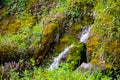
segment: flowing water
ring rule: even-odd
[[[59,68],[59,64],[63,56],[64,58],[65,54],[66,56],[68,52],[73,46],[74,45],[72,45],[68,46],[68,47],[63,50],[65,51],[63,51],[56,57],[55,57],[53,62],[50,66],[49,69]]]
[[[88,27],[84,27],[82,30],[82,33],[80,38],[80,42],[86,43],[89,37],[89,33],[91,28],[91,26],[86,26]]]
[[[64,51],[63,51],[56,57],[55,57],[53,62],[50,66],[49,69],[59,68],[59,64],[63,56],[64,57],[66,54],[67,56],[68,51],[74,46],[72,45],[69,46],[64,49]],[[80,38],[80,42],[82,42],[86,43],[89,36],[89,34],[91,27],[89,26],[87,26],[82,29],[82,33]]]

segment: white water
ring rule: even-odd
[[[59,64],[63,56],[64,58],[65,54],[66,56],[68,52],[73,46],[74,45],[72,45],[68,46],[68,47],[63,50],[65,51],[63,51],[56,57],[55,57],[53,62],[50,66],[49,69],[59,68]]]
[[[91,27],[92,26],[88,26],[82,29],[82,33],[80,38],[80,42],[86,43],[89,37],[89,34]]]
[[[62,58],[66,55],[67,55],[68,51],[74,46],[72,45],[68,46],[68,47],[63,50],[65,51],[63,51],[56,57],[55,57],[53,62],[50,66],[49,69],[59,68],[59,64]],[[87,26],[82,29],[82,33],[80,38],[80,42],[82,42],[86,43],[89,37],[89,33],[91,28],[91,26]]]

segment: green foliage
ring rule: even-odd
[[[17,53],[26,54],[28,53],[26,52],[37,53],[37,58],[35,54],[36,61],[37,61],[47,55],[48,52],[54,52],[54,48],[52,47],[56,47],[56,52],[60,52],[61,51],[66,47],[76,41],[72,38],[76,37],[79,32],[81,28],[80,28],[79,24],[83,25],[87,25],[92,24],[94,20],[93,28],[93,32],[91,34],[95,38],[89,40],[87,44],[89,45],[88,48],[88,53],[96,53],[91,55],[93,55],[93,57],[104,59],[107,63],[115,64],[112,66],[117,67],[115,66],[119,67],[119,61],[120,63],[119,56],[119,52],[120,25],[119,5],[119,0],[5,0],[2,2],[4,7],[5,5],[4,13],[0,12],[0,52],[0,60],[5,59],[9,59],[11,55],[12,56],[16,57]],[[82,54],[85,53],[84,50],[84,44],[80,43],[81,44],[76,44],[71,50],[67,59],[68,64],[63,64],[59,66],[62,68],[51,70],[42,70],[42,68],[40,68],[34,67],[34,71],[30,71],[24,70],[22,76],[24,77],[19,78],[19,71],[18,73],[13,71],[9,72],[11,80],[21,79],[22,80],[34,80],[32,79],[39,80],[87,80],[110,80],[109,76],[103,75],[99,72],[92,75],[88,74],[87,72],[83,73],[73,72],[72,70],[76,68],[80,64],[82,57],[83,59]],[[56,37],[62,38],[58,40],[58,47],[54,46],[55,39],[56,35],[56,32],[60,35]],[[95,17],[95,21],[94,19],[92,15],[93,11],[94,11],[98,13]],[[12,18],[11,16],[15,16],[16,19],[8,19],[8,15]],[[39,24],[34,24],[40,22],[43,25]],[[32,21],[36,19],[35,23]],[[54,5],[51,3],[55,2],[55,4]],[[4,14],[6,19],[3,18]],[[119,74],[117,77],[120,78]],[[59,40],[60,40],[60,44],[59,45]],[[26,15],[30,14],[30,16]],[[63,33],[61,34],[57,32]],[[2,56],[5,55],[6,57]],[[32,18],[30,17],[33,16]],[[75,23],[75,28],[74,26]],[[43,28],[44,25],[44,30]],[[41,39],[42,36],[42,41]],[[1,78],[1,73],[0,76]]]
[[[67,16],[70,18],[70,22],[75,22],[79,21],[82,15],[81,16],[82,12],[80,8],[81,7],[76,6],[78,5],[72,4],[68,6],[66,12]]]
[[[110,0],[104,1],[100,0],[96,5],[95,7],[96,15],[92,29],[91,33],[91,37],[89,37],[89,39],[87,43],[87,46],[88,54],[90,58],[90,60],[96,58],[98,60],[103,61],[104,59],[105,63],[104,64],[105,64],[109,63],[107,64],[112,64],[112,67],[116,69],[119,69],[120,67],[119,63],[120,61],[119,57],[120,53],[120,40],[119,42],[120,37],[120,33],[119,28],[120,24],[119,20],[120,22],[119,8],[120,4],[119,6],[119,2],[118,0],[114,1],[116,0]],[[103,65],[103,64],[99,64],[99,65]],[[93,57],[90,56],[93,55]]]
[[[87,54],[85,52],[85,48],[84,50],[85,46],[84,43],[80,43],[75,45],[71,48],[71,49],[68,54],[69,54],[67,58],[67,62],[69,66],[69,68],[73,69],[73,70],[77,68],[81,63],[81,62],[85,62],[81,60],[83,59],[81,58],[85,58],[86,57],[82,55]]]
[[[75,1],[71,0],[66,0],[62,1],[64,0],[59,0],[58,3],[55,8],[54,8],[49,12],[53,14],[56,13],[65,14],[67,17],[69,21],[69,22],[74,23],[74,22],[78,22],[82,21],[82,24],[85,25],[90,24],[93,20],[90,21],[88,20],[90,16],[91,17],[90,15],[92,14],[91,11],[93,7],[91,8],[89,8],[91,6],[86,6],[89,4],[94,5],[95,3],[95,1],[87,0],[84,1],[80,0],[73,0]],[[89,9],[89,15],[87,12],[87,14],[84,12],[88,10]],[[84,15],[85,16],[87,15],[89,17],[84,17],[86,18],[84,19],[82,19]],[[84,20],[86,19],[86,21]]]
[[[6,3],[9,8],[8,9],[8,13],[13,14],[18,14],[22,12],[25,12],[26,8],[26,4],[30,1],[28,0],[7,0]]]
[[[105,2],[101,1],[98,3],[97,4],[95,8],[99,13],[96,17],[95,24],[93,24],[97,27],[101,27],[98,32],[101,32],[99,33],[104,35],[105,33],[110,36],[111,37],[118,38],[116,39],[120,38],[120,34],[118,33],[120,33],[119,26],[120,26],[119,22],[120,18],[119,13],[119,1],[117,0],[118,1],[113,1],[109,0]],[[105,31],[105,29],[107,29],[106,32]],[[104,15],[104,19],[103,17]],[[105,27],[107,28],[104,28]]]
[[[10,76],[9,75],[10,79],[11,80],[34,80],[32,79],[39,80],[112,80],[111,77],[106,76],[108,75],[101,75],[103,74],[99,71],[95,73],[91,74],[90,75],[89,71],[82,72],[80,71],[81,72],[75,71],[73,71],[69,69],[68,65],[64,63],[65,64],[61,64],[61,68],[57,69],[49,70],[45,69],[47,70],[43,70],[43,69],[39,67],[40,68],[34,67],[34,70],[32,71],[26,71],[28,70],[23,71],[22,77],[19,77],[19,73],[11,71],[9,72]]]
[[[9,54],[9,58],[7,59],[11,59],[12,57],[13,56],[17,58],[17,56],[23,54],[21,55],[26,55],[29,47],[30,49],[31,47],[33,48],[39,45],[39,41],[41,40],[42,34],[42,26],[38,24],[37,24],[31,28],[26,26],[23,27],[19,29],[19,31],[15,34],[7,34],[3,36],[4,35],[0,35],[0,41],[1,45],[0,43],[1,56],[0,56],[2,61],[3,59],[4,61],[4,57],[5,59]]]
[[[56,51],[56,53],[59,53],[63,50],[68,46],[74,42],[76,42],[72,39],[71,41],[71,36],[67,34],[63,36],[60,40],[60,44],[59,45],[55,47]]]
[[[42,26],[39,24],[35,24],[37,25],[33,26],[32,31],[33,29],[32,35],[32,39],[31,37],[32,42],[31,46],[35,46],[39,44],[37,43],[41,40],[42,34],[42,30],[43,32]]]

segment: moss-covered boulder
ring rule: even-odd
[[[58,41],[57,36],[59,38],[58,34],[59,36],[60,32],[60,29],[61,31],[64,27],[65,26],[61,26],[62,21],[66,18],[64,15],[60,14],[55,14],[59,16],[56,16],[60,18],[56,18],[52,20],[54,21],[48,22],[53,18],[55,17],[52,15],[47,15],[51,18],[47,20],[46,21],[44,25],[43,24],[43,29],[42,38],[39,45],[38,46],[34,51],[33,53],[33,57],[35,60],[37,65],[40,64],[41,60],[43,60],[44,57],[48,54],[52,52],[53,52],[54,44],[55,46]]]
[[[113,67],[115,69],[120,69],[120,27],[119,29],[120,25],[119,23],[120,19],[119,12],[119,7],[120,5],[118,3],[120,2],[110,1],[105,2],[107,3],[102,3],[102,2],[97,4],[96,9],[98,10],[95,21],[90,33],[90,36],[87,43],[87,50],[89,61],[90,61],[98,65],[100,65],[105,66],[109,68]]]
[[[86,54],[86,50],[85,45],[84,43],[81,43],[74,45],[71,49],[68,54],[67,61],[68,64],[71,69],[75,69],[83,62],[87,62]]]
[[[19,61],[18,60],[20,57],[20,55],[24,55],[26,53],[26,49],[27,49],[29,45],[28,45],[30,42],[29,38],[31,35],[30,30],[34,23],[34,21],[33,17],[28,14],[26,15],[21,15],[22,19],[20,18],[18,18],[11,16],[7,18],[6,17],[0,20],[0,63],[7,61],[15,60]]]

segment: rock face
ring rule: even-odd
[[[105,68],[101,66],[97,66],[93,64],[89,63],[86,63],[84,62],[75,70],[79,72],[80,71],[85,72],[83,71],[87,71],[91,74],[93,74],[99,71],[105,70]]]
[[[120,24],[119,23],[120,17],[118,17],[119,11],[118,7],[119,7],[118,3],[113,1],[113,3],[106,3],[109,4],[110,6],[106,6],[106,4],[104,5],[103,9],[99,9],[98,12],[97,16],[96,14],[96,20],[95,18],[94,24],[91,30],[89,40],[88,38],[87,46],[87,50],[89,61],[94,62],[92,63],[99,65],[103,65],[99,63],[104,62],[104,64],[110,64],[109,65],[109,66],[107,65],[105,66],[108,67],[110,67],[110,65],[115,69],[120,69],[120,32],[119,28]],[[111,8],[110,8],[111,5],[113,7]],[[105,9],[107,8],[107,9],[108,10],[103,10]],[[106,7],[110,7],[109,8],[108,8]]]

